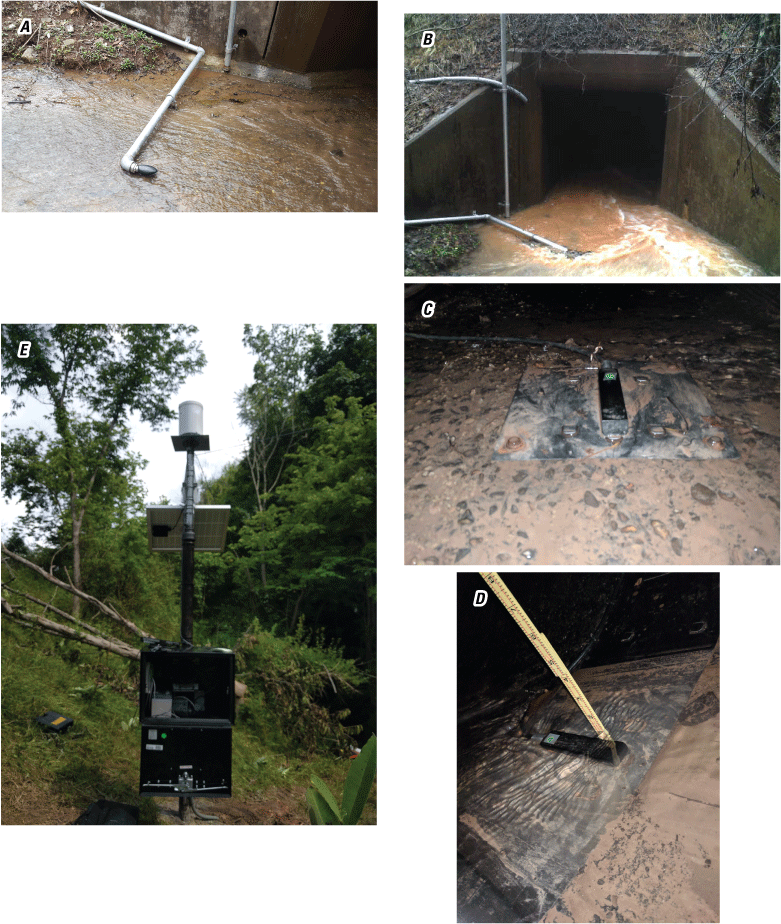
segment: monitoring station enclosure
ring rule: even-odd
[[[235,715],[234,683],[235,657],[232,651],[222,649],[196,648],[184,649],[161,647],[157,644],[141,652],[141,679],[140,718],[142,727],[141,794],[149,796],[192,796],[227,797],[231,795],[231,733]]]

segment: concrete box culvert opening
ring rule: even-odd
[[[777,275],[779,268],[779,165],[749,137],[747,145],[740,123],[713,92],[705,88],[695,71],[696,56],[646,53],[598,52],[564,53],[556,59],[518,50],[508,68],[508,83],[525,93],[527,104],[509,96],[510,207],[529,210],[529,216],[516,216],[519,224],[538,219],[531,230],[582,254],[595,239],[604,244],[607,231],[595,237],[547,213],[561,207],[557,200],[545,210],[546,198],[566,180],[590,174],[592,186],[600,192],[590,207],[592,212],[618,188],[633,203],[653,204],[678,217],[670,249],[687,250],[688,242],[680,239],[692,225],[714,238],[713,245],[728,244],[729,254],[717,254],[715,268],[705,262],[686,275]],[[409,140],[405,149],[405,217],[413,219],[480,213],[498,214],[504,198],[500,92],[480,88]],[[565,261],[552,254],[563,274],[579,273]],[[584,185],[570,194],[582,200]],[[651,222],[645,214],[634,223]],[[653,274],[665,274],[652,265]]]

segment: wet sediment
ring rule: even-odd
[[[591,459],[507,463],[492,460],[493,448],[532,348],[520,344],[406,341],[405,494],[406,564],[775,564],[779,562],[778,317],[744,303],[742,286],[717,294],[708,287],[648,290],[640,307],[637,292],[621,287],[623,298],[601,304],[597,288],[571,286],[556,304],[532,297],[530,286],[452,286],[427,288],[418,297],[438,302],[431,322],[411,313],[408,329],[430,333],[546,337],[561,344],[570,336],[580,347],[601,342],[610,358],[654,357],[675,360],[691,374],[740,452],[740,459],[711,461]]]

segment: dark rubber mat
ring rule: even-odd
[[[518,385],[499,438],[494,447],[494,460],[567,459],[593,456],[659,459],[704,459],[737,458],[739,454],[690,375],[678,367],[656,362],[618,362],[615,371],[616,379],[601,383],[604,405],[607,385],[610,389],[609,402],[601,413],[599,371],[595,369],[586,370],[584,360],[548,359],[549,354],[542,354],[529,363]],[[625,404],[626,419],[621,419],[620,396]]]
[[[507,905],[513,909],[517,921],[537,921],[551,907],[584,863],[608,823],[621,814],[671,731],[711,653],[696,651],[577,671],[574,678],[612,735],[627,744],[629,753],[617,768],[566,753],[547,750],[521,736],[546,733],[553,727],[585,736],[593,733],[582,713],[561,685],[524,706],[517,690],[508,692],[503,715],[495,707],[460,724],[458,783],[459,921],[506,920]],[[479,889],[477,876],[488,884]]]

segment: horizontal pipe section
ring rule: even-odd
[[[487,220],[507,228],[560,252],[567,253],[567,248],[535,234],[519,228],[511,223],[502,220],[490,215],[486,215]]]
[[[409,83],[422,83],[447,81],[470,82],[480,83],[492,86],[501,90],[505,89],[502,82],[488,78],[472,77],[438,77],[434,78],[425,78],[409,80]],[[527,97],[520,91],[508,85],[505,88],[510,92],[519,97],[525,103],[529,102]]]
[[[442,218],[435,218],[411,220],[405,220],[405,226],[409,226],[442,223],[449,223],[463,221],[489,221],[507,228],[515,232],[564,254],[568,253],[568,249],[562,245],[550,241],[533,233],[520,228],[510,223],[486,214],[481,215],[476,214],[469,216],[461,216]]]
[[[159,39],[173,43],[189,51],[196,53],[196,56],[182,75],[126,154],[122,157],[120,164],[126,172],[146,176],[154,176],[158,170],[152,166],[135,163],[135,158],[157,125],[163,115],[174,101],[177,94],[205,53],[205,49],[164,33],[105,9],[97,7],[83,0],[79,0],[80,5],[100,16],[107,17],[145,32]]]

